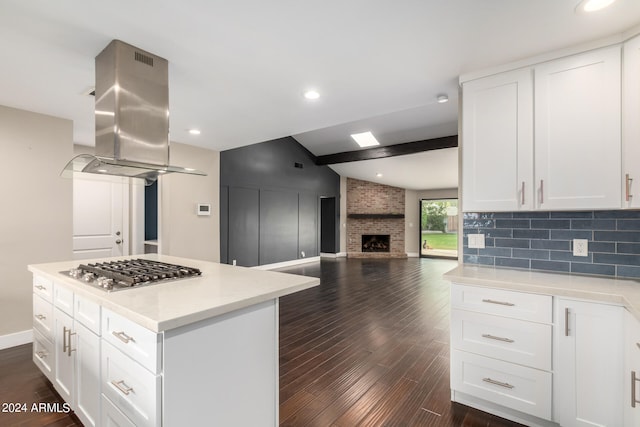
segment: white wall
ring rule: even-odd
[[[171,174],[160,177],[159,195],[160,199],[159,224],[160,250],[163,254],[216,262],[220,261],[220,225],[219,205],[220,177],[219,152],[179,143],[171,142],[170,165],[194,168],[208,173],[207,177],[181,174]],[[211,216],[197,216],[196,211],[197,203],[211,203]]]
[[[66,164],[73,156],[72,121],[11,108],[0,106],[0,158],[2,163],[0,169],[0,259],[0,347],[21,344],[14,340],[17,334],[21,337],[30,336],[32,325],[32,275],[27,270],[28,264],[67,260],[72,258],[72,180],[58,176]]]

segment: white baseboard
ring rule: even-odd
[[[346,257],[348,253],[344,252],[339,252],[337,253],[320,253],[320,257],[323,258],[333,258],[333,259],[337,258]]]
[[[251,267],[251,268],[255,269],[264,270],[268,270],[280,268],[294,266],[314,262],[320,262],[320,256],[312,257],[282,262]]]
[[[407,254],[408,258],[418,258],[420,256],[419,253],[412,253],[408,252]]]
[[[0,336],[0,350],[21,345],[33,342],[33,333],[31,329],[24,331]]]

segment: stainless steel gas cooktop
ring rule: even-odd
[[[82,264],[68,271],[61,272],[95,287],[108,291],[115,291],[154,284],[172,280],[178,280],[202,275],[200,269],[143,259],[124,260]]]

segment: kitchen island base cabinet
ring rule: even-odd
[[[278,426],[278,300],[272,300],[180,328],[165,331],[163,361],[164,365],[163,388],[163,426],[191,425],[240,426]]]
[[[564,427],[583,426],[604,426],[615,427],[623,425],[623,322],[624,308],[619,306],[556,298],[557,340],[556,350],[555,397],[556,420]]]

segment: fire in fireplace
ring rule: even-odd
[[[362,235],[362,252],[390,252],[390,235]]]

